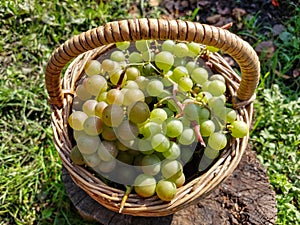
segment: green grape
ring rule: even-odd
[[[231,134],[234,137],[238,138],[242,138],[248,134],[249,129],[247,123],[246,123],[243,121],[235,121],[231,124],[230,128]]]
[[[167,40],[163,42],[161,46],[162,51],[166,51],[172,53],[173,53],[175,44],[176,43],[172,40]]]
[[[215,115],[216,114],[219,118],[224,119],[226,118],[222,117],[226,115],[226,109],[225,104],[222,98],[218,97],[213,97],[209,99],[208,104],[210,108],[211,108]]]
[[[236,111],[230,108],[226,108],[226,122],[231,123],[232,123],[236,120],[237,116]]]
[[[125,75],[126,73],[127,79],[128,80],[135,80],[139,75],[140,77],[140,70],[135,67],[128,67],[126,70]]]
[[[160,108],[157,108],[153,109],[150,113],[150,119],[152,119],[156,118],[163,122],[164,121],[166,120],[168,116],[166,111],[164,109]]]
[[[158,96],[162,93],[164,89],[164,85],[163,84],[160,80],[154,79],[155,80],[151,80],[147,85],[146,89],[147,93],[151,96]]]
[[[106,101],[109,105],[110,104],[122,105],[124,100],[124,96],[122,92],[118,89],[110,89],[107,93],[106,97]]]
[[[186,64],[186,58],[184,57],[180,58],[182,57],[176,57],[174,58],[174,62],[173,66],[176,67],[181,66],[185,66]]]
[[[118,160],[126,164],[131,165],[133,163],[134,157],[133,155],[127,153],[127,152],[122,151],[118,153],[117,160]]]
[[[199,56],[199,54],[201,50],[201,45],[197,43],[193,42],[191,42],[187,44],[189,51],[188,55],[190,55],[192,57],[196,57],[198,54]]]
[[[127,80],[127,77],[126,72],[124,75],[123,73],[125,72],[123,70],[116,70],[112,72],[109,77],[110,77],[110,80],[113,85],[118,85],[121,78],[122,73],[123,74],[122,82],[121,85],[122,86],[124,86]]]
[[[98,96],[98,94],[103,92],[106,91],[107,87],[107,83],[105,78],[103,76],[99,75],[93,75],[95,76],[88,77],[86,78],[84,83],[83,84],[88,92],[92,95],[94,96]]]
[[[97,103],[94,110],[95,110],[95,116],[99,116],[97,117],[102,118],[102,114],[104,109],[105,108],[109,105],[104,101],[101,101]]]
[[[102,68],[104,72],[106,72],[110,73],[117,70],[118,69],[120,69],[120,67],[118,63],[110,59],[104,59],[102,63]]]
[[[142,160],[142,170],[144,173],[145,174],[154,176],[155,175],[159,173],[161,168],[161,164],[160,160],[158,156],[154,154],[150,154],[152,155],[146,155]]]
[[[189,74],[192,74],[192,71],[197,68],[199,67],[197,63],[198,62],[193,61],[189,61],[186,65],[187,66],[185,66]]]
[[[215,125],[213,121],[211,120],[207,120],[203,122],[202,122],[200,126],[200,132],[203,138],[204,137],[209,137],[213,132],[214,134],[215,129]]]
[[[176,45],[175,43],[174,50],[173,54],[177,57],[180,58],[187,56],[188,56],[189,50],[188,46],[184,43],[177,43]]]
[[[82,135],[78,137],[76,141],[79,149],[82,154],[91,154],[96,152],[100,143],[100,138],[98,136]]]
[[[128,108],[128,117],[130,121],[136,124],[145,122],[150,116],[150,111],[148,106],[145,102],[139,101],[132,103]]]
[[[209,85],[211,81],[208,80],[203,83],[202,84],[202,91],[205,92],[209,92],[210,94],[209,89]]]
[[[170,70],[174,63],[174,57],[172,53],[166,51],[162,51],[156,55],[155,58],[155,63],[158,68],[166,72],[169,70]]]
[[[89,116],[95,115],[95,110],[96,106],[98,103],[97,101],[93,99],[88,99],[90,100],[85,101],[82,106],[82,111],[85,113]]]
[[[142,197],[150,197],[154,195],[155,193],[156,185],[156,181],[154,177],[150,175],[142,174],[141,174],[137,176],[134,181],[134,189],[137,194]]]
[[[85,121],[83,125],[84,126],[84,130],[88,135],[95,136],[99,135],[102,132],[104,124],[102,120],[99,117],[95,116],[89,116]]]
[[[210,118],[210,114],[211,114],[209,110],[210,109],[204,108],[206,107],[201,107],[199,111],[199,121],[204,121],[209,119]]]
[[[110,59],[116,62],[120,62],[125,61],[125,54],[121,51],[113,51],[110,56]]]
[[[191,121],[195,121],[197,122],[199,121],[199,117],[200,109],[201,107],[197,104],[192,103],[188,104],[185,104],[185,106],[183,110],[183,113],[184,117]]]
[[[192,79],[193,79],[195,83],[202,85],[208,80],[208,73],[206,69],[201,67],[199,67],[195,68],[192,72],[191,75],[190,75]]]
[[[139,63],[143,62],[142,54],[141,54],[137,52],[134,52],[130,53],[130,54],[128,59],[129,63]]]
[[[139,88],[138,84],[134,81],[133,80],[129,80],[125,83],[127,84],[122,88],[127,89],[139,89]]]
[[[149,45],[150,47],[151,41],[149,40],[139,40],[135,42],[135,46],[138,51],[143,52],[148,51],[149,49]]]
[[[213,75],[208,79],[211,81],[216,80],[223,81],[221,82],[225,83],[225,79],[224,76],[223,76],[219,74],[215,74]]]
[[[127,120],[124,120],[116,129],[116,131],[117,137],[125,141],[129,141],[130,140],[136,139],[139,133],[139,130],[137,126],[133,123]]]
[[[99,61],[95,60],[90,60],[85,64],[84,69],[85,73],[89,76],[98,75],[101,73],[101,63]]]
[[[130,42],[129,41],[125,41],[123,42],[117,42],[116,44],[116,48],[118,48],[120,50],[125,50],[129,48],[130,46]]]
[[[164,160],[162,163],[161,168],[161,172],[163,177],[167,179],[176,179],[181,176],[181,175],[183,172],[183,167],[181,163],[179,161],[175,160]]]
[[[162,153],[165,158],[169,160],[174,160],[180,157],[180,155],[181,151],[179,146],[174,142],[170,142],[171,144],[170,143],[170,148],[166,151]]]
[[[97,166],[101,161],[96,153],[92,153],[94,154],[83,154],[83,157],[86,165],[93,168]]]
[[[97,153],[99,158],[104,161],[109,161],[116,158],[118,154],[118,150],[116,145],[115,142],[107,141],[102,141],[98,147],[97,149]]]
[[[70,153],[70,158],[74,164],[79,165],[84,165],[84,160],[82,155],[77,145],[75,145],[72,149]]]
[[[188,145],[192,144],[195,140],[195,134],[193,129],[188,127],[185,127],[182,132],[180,136],[178,138],[179,143],[184,145]]]
[[[107,95],[107,91],[101,93],[97,96],[96,100],[99,102],[104,101],[105,103]]]
[[[154,150],[156,150],[158,152],[163,152],[168,150],[170,146],[170,142],[168,138],[164,135],[160,133],[156,133],[158,134],[153,135],[151,139],[151,144]]]
[[[176,187],[178,188],[184,185],[186,179],[184,173],[182,173],[181,176],[176,179],[171,179],[171,181],[175,183]]]
[[[188,71],[186,67],[182,66],[178,66],[173,70],[173,74],[170,77],[172,80],[178,83],[179,80],[184,77],[188,77]]]
[[[97,172],[104,173],[108,173],[112,172],[116,167],[117,163],[118,162],[114,159],[107,161],[102,161],[93,169],[96,170]]]
[[[147,123],[143,125],[145,126],[141,127],[141,131],[140,131],[142,135],[146,138],[149,138],[156,134],[161,132],[162,128],[161,124],[156,123],[151,121],[150,121]]]
[[[218,150],[216,150],[212,148],[209,146],[207,146],[204,151],[204,155],[208,158],[210,159],[214,159],[218,157],[220,153],[220,151]]]
[[[143,76],[140,76],[136,78],[135,82],[138,84],[140,90],[141,89],[143,91],[145,91],[147,86],[149,82],[149,79]]]
[[[124,116],[124,112],[122,108],[118,105],[114,104],[110,104],[112,105],[108,105],[105,109],[104,107],[102,114],[102,119],[105,125],[111,127],[117,127],[122,123]]]
[[[124,91],[124,98],[123,105],[128,106],[134,103],[139,101],[144,102],[145,100],[145,96],[143,92],[139,89],[123,89]]]
[[[193,82],[190,78],[186,77],[181,77],[183,78],[180,78],[178,82],[178,86],[181,91],[187,92],[191,90],[193,86]]]
[[[214,96],[220,96],[224,94],[226,90],[226,86],[225,83],[219,80],[214,80],[210,82],[208,86],[209,92]]]
[[[142,57],[144,61],[149,62],[154,60],[155,56],[155,54],[151,51],[145,51],[143,52],[142,53]],[[150,63],[149,65],[151,66]]]
[[[218,132],[216,132],[212,134],[211,135],[208,140],[208,145],[213,149],[217,150],[221,150],[226,147],[227,143],[227,139],[225,135],[225,134]]]
[[[86,135],[87,136],[89,135],[85,133],[84,130],[73,130],[73,136],[76,141],[77,141],[78,137]]]
[[[156,190],[157,195],[161,200],[166,201],[170,201],[175,197],[177,190],[176,184],[173,182],[166,180],[161,180],[157,183]]]
[[[104,125],[103,128],[102,132],[101,134],[103,139],[109,141],[115,141],[117,138],[113,128],[109,127]]]
[[[83,123],[84,125],[84,122],[88,117],[84,112],[80,111],[74,111],[68,118],[68,123],[73,130],[83,130],[84,128]]]
[[[167,119],[163,126],[163,129],[167,137],[174,138],[180,136],[183,130],[183,125],[181,121],[179,119],[171,117]]]
[[[76,95],[80,100],[85,101],[91,98],[92,96],[87,90],[84,85],[81,84],[77,86],[76,91],[75,90]]]

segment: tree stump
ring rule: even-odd
[[[227,225],[231,224],[256,225],[268,225],[275,224],[277,217],[277,212],[275,194],[271,188],[265,170],[262,165],[258,160],[255,153],[248,147],[241,161],[236,169],[231,176],[209,195],[201,200],[196,204],[188,207],[172,215],[161,217],[138,217],[116,213],[109,210],[102,206],[90,197],[73,182],[66,169],[64,167],[62,177],[66,190],[68,196],[81,216],[86,219],[97,221],[101,224],[106,225],[157,225],[188,225],[192,224],[203,225]]]

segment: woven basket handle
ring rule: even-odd
[[[252,97],[259,81],[260,71],[260,64],[257,55],[250,45],[237,36],[224,29],[219,28],[194,22],[178,20],[152,19],[145,19],[133,19],[111,22],[97,28],[92,29],[79,35],[75,36],[68,40],[55,50],[50,59],[47,65],[46,72],[46,86],[50,99],[50,103],[55,105],[61,108],[64,97],[61,86],[60,78],[62,70],[69,61],[80,54],[103,45],[125,41],[134,41],[144,39],[165,40],[170,39],[174,40],[201,43],[205,45],[213,46],[222,50],[232,56],[239,65],[242,75],[242,79],[237,94],[238,99],[243,101],[248,100]]]

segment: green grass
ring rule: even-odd
[[[113,1],[108,4],[82,0],[76,1],[48,1],[26,0],[21,1],[1,0],[0,13],[0,77],[0,147],[0,225],[22,224],[92,224],[82,220],[73,208],[66,195],[61,179],[61,162],[52,141],[52,130],[50,126],[50,114],[44,82],[44,69],[50,55],[57,46],[72,36],[86,30],[116,19],[129,18],[128,10],[130,9],[132,1]],[[262,58],[262,70],[263,78],[257,93],[258,99],[255,104],[256,111],[255,126],[251,136],[251,141],[258,152],[259,157],[266,167],[272,185],[277,194],[278,219],[277,224],[297,224],[300,220],[299,216],[300,204],[299,164],[300,160],[299,149],[300,131],[299,118],[299,78],[287,81],[282,78],[276,77],[276,70],[283,74],[287,73],[294,66],[299,63],[299,52],[295,49],[299,46],[300,20],[300,11],[298,8],[292,21],[286,21],[286,32],[274,40],[277,49],[272,59],[267,61]],[[240,33],[243,37],[250,28],[256,29],[251,33],[254,45],[270,37],[260,34],[261,30],[255,22],[257,15],[253,15],[252,19],[244,24],[249,27]],[[158,17],[162,11],[145,3],[142,12],[136,11],[138,15],[144,15],[150,17]],[[195,17],[196,10],[190,16]]]

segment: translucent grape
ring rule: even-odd
[[[170,78],[176,82],[178,82],[181,78],[186,77],[188,77],[188,71],[186,67],[182,66],[177,66],[173,71],[172,77],[171,75]]]
[[[138,123],[142,123],[146,121],[150,116],[150,111],[148,106],[145,102],[139,101],[132,103],[128,108],[128,117],[130,121],[137,124]]]
[[[199,54],[201,50],[201,45],[197,43],[193,42],[191,42],[187,44],[189,50],[189,54],[188,55],[192,56],[190,57],[194,57],[198,55],[199,55]]]
[[[139,40],[135,42],[135,46],[138,51],[143,52],[147,51],[149,50],[149,46],[151,43],[151,41],[149,40]]]
[[[180,143],[184,145],[188,145],[192,144],[195,140],[195,134],[193,129],[188,127],[185,127],[182,132],[180,136],[178,138],[179,143]]]
[[[109,161],[117,157],[118,153],[118,150],[116,146],[115,142],[107,141],[102,141],[98,148],[97,149],[97,153],[99,158],[104,161]]]
[[[181,58],[187,56],[189,52],[188,46],[184,43],[178,43],[174,46],[174,50],[173,54],[177,57]]]
[[[105,102],[103,101],[99,102],[96,104],[94,111],[95,109],[95,115],[99,117],[100,118],[102,118],[102,114],[104,109],[105,108],[109,105]]]
[[[77,130],[83,130],[84,128],[83,126],[84,122],[88,117],[84,112],[80,111],[76,111],[74,112],[70,115],[68,119],[68,123],[72,129]]]
[[[154,177],[150,175],[142,174],[141,174],[137,176],[134,182],[134,189],[136,193],[142,197],[150,197],[154,195],[155,193],[156,185],[156,181]]]
[[[186,77],[181,77],[183,78],[180,78],[178,82],[178,86],[181,91],[187,92],[191,90],[193,86],[193,82],[190,78]]]
[[[121,105],[123,104],[124,98],[123,92],[118,89],[110,89],[107,93],[106,97],[106,101],[108,104],[112,104]]]
[[[135,81],[138,85],[139,87],[142,91],[146,90],[147,84],[149,83],[149,79],[143,76],[138,76],[140,77],[137,77]]]
[[[155,175],[159,173],[161,168],[161,163],[159,157],[154,154],[150,155],[146,155],[142,160],[142,171],[146,174],[155,176],[153,175]]]
[[[147,85],[146,89],[147,93],[151,96],[158,96],[162,93],[164,89],[164,85],[163,84],[160,80],[154,79],[155,80],[151,80]]]
[[[232,136],[238,138],[242,138],[248,134],[249,129],[247,123],[246,123],[243,121],[234,121],[231,125],[230,129],[231,133]]]
[[[156,191],[157,195],[161,200],[166,201],[170,201],[175,197],[177,190],[176,184],[173,182],[166,180],[160,180],[157,185],[156,187]]]
[[[99,171],[101,172],[99,173],[108,173],[112,172],[116,167],[117,163],[118,162],[114,159],[107,161],[102,161],[98,164],[94,170]]]
[[[164,109],[160,108],[157,108],[153,109],[150,113],[150,118],[152,119],[156,118],[162,121],[162,122],[166,120],[168,116],[166,111]]]
[[[193,70],[199,67],[197,63],[198,62],[193,61],[189,61],[186,65],[187,66],[185,66],[189,74],[191,74]]]
[[[199,120],[200,107],[201,108],[198,104],[194,104],[192,103],[190,104],[186,104],[184,108],[183,113],[184,117],[191,121],[195,121],[198,122]]]
[[[110,73],[117,70],[118,68],[119,70],[119,64],[116,62],[110,59],[104,59],[102,63],[102,68],[104,72],[106,72]]]
[[[167,51],[171,53],[173,53],[175,44],[176,43],[172,40],[167,40],[163,42],[161,46],[162,51]]]
[[[121,86],[124,86],[126,82],[127,78],[126,72],[124,75],[123,73],[125,72],[122,70],[116,70],[112,72],[109,77],[110,77],[110,80],[113,85],[118,85],[120,81],[121,77],[121,75],[123,76],[121,84]]]
[[[105,124],[106,125],[110,127],[116,127],[120,125],[123,120],[124,116],[124,112],[122,108],[118,105],[114,104],[110,104],[112,105],[109,105],[105,108],[104,109],[102,113],[102,119]]]
[[[120,62],[125,61],[125,54],[121,51],[113,51],[110,56],[110,59],[116,62]]]
[[[123,105],[128,106],[133,103],[140,101],[143,102],[145,101],[145,97],[143,92],[139,89],[122,89],[126,91],[124,91],[124,96]]]
[[[85,64],[84,69],[85,73],[89,76],[98,75],[101,73],[101,63],[99,61],[95,60],[90,60]]]
[[[94,154],[83,154],[83,157],[86,165],[93,168],[97,166],[101,161],[96,153],[92,153]]]
[[[99,93],[106,91],[107,87],[107,83],[105,78],[103,76],[99,75],[93,75],[95,76],[87,77],[86,79],[84,83],[83,83],[86,89],[90,94],[94,96],[98,96]]]
[[[165,158],[170,160],[174,160],[180,157],[180,155],[181,151],[179,146],[174,142],[170,142],[171,144],[170,143],[170,148],[166,151],[162,153]]]
[[[139,75],[140,77],[140,70],[135,67],[128,67],[126,70],[125,75],[126,73],[127,79],[128,80],[135,80]]]
[[[125,120],[117,127],[116,131],[118,139],[119,138],[126,141],[136,139],[139,132],[139,130],[137,126],[133,123],[127,120]]]
[[[84,160],[82,155],[77,145],[75,145],[72,149],[70,154],[70,158],[74,164],[75,163],[77,165],[84,165]]]
[[[79,149],[82,154],[91,154],[96,152],[100,143],[100,138],[98,136],[82,135],[83,136],[79,136],[76,141]]]
[[[158,152],[163,152],[168,150],[170,146],[170,142],[168,138],[164,135],[160,133],[153,135],[151,139],[151,144],[154,150],[156,150]]]
[[[102,120],[99,117],[95,116],[89,116],[85,121],[83,127],[84,125],[84,130],[88,135],[95,136],[99,135],[102,132],[104,124]]]
[[[175,118],[171,117],[173,118],[168,118],[164,124],[164,126],[163,126],[166,136],[171,137],[169,138],[174,138],[180,136],[183,130],[183,125],[181,121],[179,119]]]
[[[224,94],[226,90],[226,86],[225,83],[219,80],[214,80],[210,82],[208,86],[209,92],[214,96],[219,96]]]
[[[174,63],[174,57],[172,53],[165,51],[163,51],[159,53],[155,56],[155,63],[158,68],[166,72],[166,71],[170,70]]]
[[[181,176],[176,179],[171,179],[172,182],[174,182],[177,188],[183,186],[185,182],[186,179],[184,173],[182,173]]]
[[[161,172],[163,177],[167,179],[176,179],[181,176],[182,172],[183,174],[183,169],[182,165],[179,161],[175,160],[164,160],[162,163],[161,168]]]
[[[231,123],[232,123],[236,120],[237,116],[236,111],[230,108],[226,108],[226,122]]]
[[[129,48],[130,44],[130,42],[129,41],[125,41],[123,42],[117,42],[116,44],[116,48],[120,49],[121,50],[125,50]]]
[[[103,126],[103,129],[101,135],[104,140],[111,141],[115,141],[117,138],[115,132],[113,128],[107,126]]]
[[[134,52],[130,53],[130,54],[128,59],[129,63],[139,63],[143,62],[143,59],[141,54],[137,52]]]
[[[85,101],[83,105],[82,106],[82,111],[88,115],[89,116],[95,115],[95,110],[96,106],[98,103],[97,101],[93,99],[88,99],[90,100]]]
[[[84,101],[90,99],[92,96],[82,84],[78,85],[75,92],[76,92],[76,96],[80,99]]]
[[[201,67],[197,67],[199,68],[195,68],[192,72],[190,76],[191,76],[191,77],[195,82],[195,83],[203,85],[208,79],[208,73],[206,69]]]
[[[225,83],[225,79],[224,76],[223,76],[219,74],[215,74],[213,75],[208,79],[212,81],[214,80],[218,80],[223,82],[224,83]]]
[[[207,120],[203,122],[202,122],[200,126],[200,132],[203,137],[209,137],[213,132],[214,134],[215,129],[215,125],[213,121],[211,120]]]
[[[212,134],[211,135],[208,140],[208,145],[212,148],[216,150],[222,150],[227,144],[227,139],[225,135],[225,134],[218,132],[216,132]]]
[[[141,133],[147,138],[151,137],[156,134],[161,132],[162,129],[161,124],[159,124],[151,121],[147,123],[140,129],[142,129]]]

